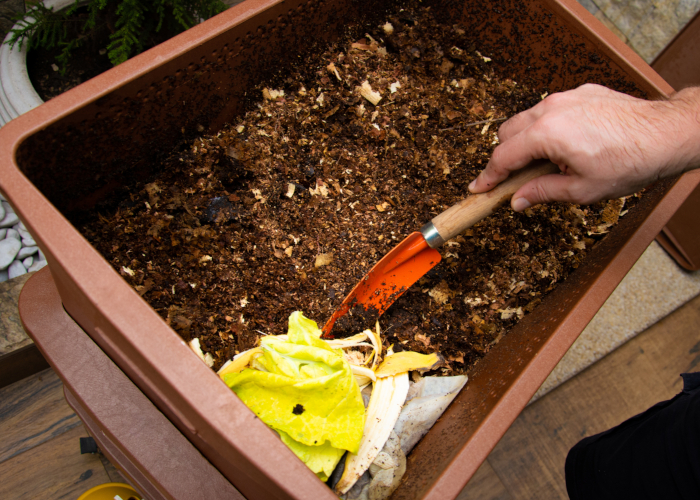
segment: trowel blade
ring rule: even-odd
[[[414,232],[407,237],[378,262],[361,280],[344,300],[323,328],[324,336],[328,336],[336,321],[357,306],[361,306],[372,315],[380,316],[389,308],[391,304],[431,269],[441,261],[440,252],[429,247],[423,236],[420,232]]]

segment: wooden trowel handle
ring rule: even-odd
[[[462,232],[493,213],[498,208],[509,202],[514,193],[529,181],[546,174],[559,173],[559,167],[547,160],[539,160],[513,174],[507,179],[488,192],[469,196],[435,217],[431,222],[440,237],[432,238],[437,241],[437,245],[431,244],[431,239],[424,233],[429,244],[434,248],[440,244],[456,236]]]

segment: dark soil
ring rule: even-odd
[[[98,75],[112,67],[105,49],[109,42],[109,30],[101,24],[87,35],[81,34],[79,28],[88,16],[87,7],[79,8],[68,20],[66,26],[72,37],[83,37],[83,43],[72,52],[72,56],[65,68],[60,68],[57,59],[61,52],[61,48],[57,47],[49,49],[39,47],[30,49],[27,58],[27,67],[30,79],[35,89],[43,100],[47,101]]]
[[[57,49],[48,49],[38,48],[28,51],[27,64],[29,76],[36,91],[43,100],[47,101],[98,75],[112,67],[106,53],[100,54],[100,49],[92,45],[86,45],[75,50],[73,57],[67,66],[64,72],[60,72],[55,59],[61,52]]]
[[[198,336],[204,351],[213,354],[216,368],[239,351],[253,347],[261,334],[285,334],[289,313],[299,309],[322,326],[350,290],[377,261],[405,237],[467,194],[467,185],[486,164],[497,142],[498,122],[541,101],[541,92],[518,84],[507,74],[496,74],[458,26],[438,26],[427,11],[404,10],[399,17],[388,17],[394,33],[378,30],[361,40],[349,40],[332,48],[272,88],[260,89],[261,103],[237,123],[214,136],[202,137],[164,162],[160,174],[151,183],[132,186],[128,198],[81,228],[86,237],[162,317],[187,341]],[[439,351],[449,360],[442,373],[463,373],[488,351],[510,328],[573,270],[633,202],[634,198],[581,207],[559,203],[536,207],[518,215],[506,207],[442,247],[442,262],[408,291],[380,318],[384,340],[396,350]],[[382,98],[375,106],[358,90],[366,80]]]

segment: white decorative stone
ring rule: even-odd
[[[0,282],[4,282],[8,280],[9,279],[8,272],[5,270],[1,271],[0,272]]]
[[[4,217],[0,222],[0,228],[3,228],[10,227],[16,224],[19,220],[18,216],[15,213],[11,212],[7,212]]]
[[[6,201],[2,201],[1,203],[6,213],[15,213],[15,212],[11,205]]]
[[[22,239],[22,245],[26,247],[36,246],[36,242],[30,237],[31,238],[26,238]]]
[[[20,276],[27,273],[27,271],[22,262],[16,260],[9,266],[8,271],[8,275],[10,279]]]
[[[38,251],[38,247],[36,246],[26,246],[22,248],[21,248],[16,258],[22,260],[34,254]]]
[[[34,262],[32,266],[28,269],[28,272],[33,272],[39,270],[48,264],[45,260],[39,260],[35,262]]]
[[[5,201],[5,200],[4,196],[0,193],[0,201]]]
[[[28,257],[23,260],[22,261],[23,266],[27,269],[31,267],[33,263],[34,259],[31,255],[30,257]]]
[[[4,206],[0,203],[0,220],[4,219],[6,211],[5,210]]]
[[[21,239],[29,238],[33,237],[29,234],[29,232],[24,229],[21,228],[19,223],[18,225],[13,226],[13,229],[17,230],[21,237]]]
[[[23,222],[20,221],[19,225],[19,229],[26,231],[27,231],[26,227]]]
[[[21,239],[19,234],[17,230],[10,228],[11,229],[7,229],[5,238],[13,238],[19,240]]]
[[[5,239],[7,231],[7,229],[0,229],[0,240]]]
[[[21,247],[21,244],[19,240],[12,238],[7,238],[0,241],[0,271],[8,268],[18,253]]]

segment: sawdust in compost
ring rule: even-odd
[[[426,9],[406,9],[360,39],[346,39],[273,84],[255,89],[261,101],[237,122],[215,135],[198,138],[183,151],[173,152],[151,183],[131,186],[127,197],[83,227],[84,234],[134,289],[187,341],[196,337],[218,367],[237,353],[253,347],[260,335],[286,333],[288,316],[296,309],[323,325],[345,296],[370,268],[403,238],[468,194],[467,186],[485,166],[497,142],[498,123],[542,100],[542,89],[531,89],[494,70],[490,60],[460,26],[440,26]],[[463,374],[570,273],[634,201],[635,197],[582,207],[559,203],[535,207],[519,214],[506,207],[441,247],[442,262],[406,292],[381,318],[384,340],[397,351],[441,352],[449,362],[441,371],[446,374]]]

